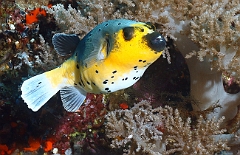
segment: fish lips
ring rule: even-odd
[[[166,41],[162,35],[158,32],[155,31],[155,32],[147,34],[145,37],[145,38],[147,41],[148,46],[155,51],[160,52],[164,50],[166,46]]]

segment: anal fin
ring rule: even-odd
[[[78,87],[72,86],[68,86],[63,88],[60,90],[61,99],[63,103],[63,106],[66,110],[70,112],[74,112],[79,109],[80,105],[81,106],[85,99],[87,94],[87,92],[86,92],[80,88]]]

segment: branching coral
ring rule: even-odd
[[[15,0],[16,4],[20,7],[24,9],[24,8],[33,9],[36,7],[39,7],[43,5],[48,5],[49,1],[47,0],[34,0],[30,1],[24,0]]]
[[[224,2],[218,3],[212,5],[208,5],[208,7],[205,12],[198,16],[194,17],[190,24],[191,34],[190,36],[192,40],[200,45],[200,50],[196,54],[202,62],[207,55],[207,60],[211,62],[212,67],[216,67],[230,76],[235,78],[236,81],[239,81],[240,75],[239,65],[240,66],[239,58],[240,48],[239,50],[240,37],[239,33],[240,29],[239,17],[240,5],[233,5],[228,6]]]
[[[191,95],[201,103],[197,105],[193,105],[194,110],[205,110],[213,104],[217,102],[221,103],[222,109],[217,109],[215,115],[217,119],[225,115],[227,121],[235,116],[237,111],[237,106],[239,103],[240,93],[231,94],[227,94],[223,86],[223,81],[222,74],[236,81],[239,77],[239,66],[238,37],[239,30],[238,26],[239,20],[238,16],[239,6],[239,1],[213,1],[186,1],[182,2],[178,1],[169,1],[171,10],[168,12],[170,24],[176,28],[171,30],[172,35],[177,39],[175,43],[180,52],[187,58],[187,63],[190,71],[191,83]],[[188,59],[194,55],[197,55],[197,58],[203,62],[196,61],[196,57]],[[180,21],[179,25],[174,25],[174,22],[170,21]],[[184,8],[183,11],[176,8]],[[178,12],[178,16],[176,16],[176,12]]]
[[[47,11],[48,13],[53,14],[54,17],[60,28],[62,32],[71,33],[80,34],[84,35],[82,37],[92,29],[95,27],[96,23],[93,18],[92,16],[84,17],[80,10],[77,10],[73,8],[69,5],[67,11],[64,7],[64,5],[60,4],[56,5],[55,4],[52,8],[44,7]]]
[[[122,0],[103,0],[105,1],[97,0],[91,0],[89,1],[81,1],[79,8],[84,8],[79,10],[74,9],[69,5],[67,11],[62,4],[55,5],[51,8],[43,7],[49,13],[53,15],[62,31],[69,32],[67,33],[85,34],[90,31],[93,27],[102,22],[110,19],[123,18],[136,20],[145,22],[149,22],[158,23],[160,26],[167,22],[167,18],[164,16],[159,16],[164,10],[161,9],[162,4],[160,0],[150,2],[145,0],[136,1]],[[151,10],[148,9],[151,8]]]
[[[227,131],[219,127],[223,121],[224,117],[218,120],[214,118],[206,120],[200,115],[197,119],[197,124],[193,125],[191,122],[191,118],[188,118],[185,120],[182,119],[178,110],[174,110],[168,106],[163,109],[163,114],[165,117],[165,129],[164,135],[165,141],[167,148],[166,152],[163,154],[170,154],[175,152],[179,152],[182,154],[213,154],[222,150],[228,150],[227,141],[223,139],[215,139],[214,135],[219,135]]]
[[[156,148],[161,148],[165,146],[161,143],[162,139],[162,133],[157,127],[163,126],[162,122],[162,118],[158,116],[153,114],[154,113],[149,105],[145,105],[144,101],[138,104],[137,104],[130,110],[116,110],[110,113],[106,116],[108,123],[106,124],[106,128],[108,137],[113,139],[111,147],[126,147],[128,154],[140,154],[143,152],[151,154],[160,154],[156,150]]]
[[[177,152],[184,154],[213,154],[220,151],[230,149],[227,145],[227,141],[221,139],[217,139],[212,135],[218,135],[223,133],[227,130],[219,128],[224,118],[218,120],[214,119],[206,120],[201,116],[197,119],[197,124],[193,125],[191,122],[191,118],[187,118],[185,121],[181,116],[178,110],[174,110],[170,107],[166,106],[165,108],[160,107],[153,109],[148,101],[142,101],[134,106],[131,110],[116,110],[109,113],[106,117],[107,120],[106,129],[107,136],[112,139],[111,147],[125,148],[126,154],[171,154]]]

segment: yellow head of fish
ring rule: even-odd
[[[22,97],[24,100],[33,111],[36,111],[50,99],[55,94],[60,90],[61,98],[65,109],[69,111],[76,111],[84,101],[87,93],[108,93],[129,87],[139,80],[149,65],[159,58],[166,45],[166,41],[160,33],[156,32],[151,24],[122,19],[115,20],[110,20],[100,24],[91,31],[81,40],[75,35],[59,34],[53,35],[53,44],[56,50],[59,54],[64,55],[75,52],[72,56],[58,68],[36,76],[25,81],[22,86]]]

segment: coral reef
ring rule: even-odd
[[[81,35],[80,38],[81,38],[85,35],[92,29],[96,26],[96,22],[94,21],[93,17],[89,16],[88,18],[82,15],[81,11],[73,8],[69,4],[67,11],[64,6],[65,5],[59,4],[55,5],[50,8],[46,7],[44,7],[47,11],[48,13],[53,15],[61,31],[67,33],[73,33]],[[78,22],[73,22],[76,21]],[[66,20],[63,20],[64,19]]]
[[[238,30],[233,27],[237,26],[238,21],[237,14],[233,13],[233,12],[238,10],[239,2],[235,1],[230,1],[230,5],[226,5],[228,1],[204,1],[204,8],[203,5],[196,1],[189,2],[185,1],[187,3],[171,3],[170,1],[173,10],[168,18],[175,21],[180,20],[180,25],[175,27],[171,32],[177,39],[175,42],[177,47],[180,51],[187,59],[187,63],[190,71],[191,83],[191,96],[192,96],[201,103],[192,106],[194,110],[205,110],[213,104],[217,102],[221,104],[222,108],[217,110],[213,115],[220,119],[222,115],[226,117],[224,123],[225,123],[236,115],[238,102],[240,95],[237,90],[232,94],[227,93],[223,85],[225,79],[232,79],[232,84],[237,83],[238,71],[238,57],[236,44],[238,39],[236,34]],[[175,12],[178,11],[178,16],[175,16],[173,12]],[[176,8],[183,8],[184,12]],[[182,46],[183,43],[189,46]],[[191,57],[196,54],[198,57]],[[223,75],[228,78],[222,78]],[[198,58],[201,62],[196,60]],[[239,85],[238,87],[234,89],[239,89]]]
[[[193,0],[150,0],[72,0],[34,1],[17,0],[15,1],[0,1],[0,108],[1,116],[0,123],[0,148],[1,154],[7,154],[31,151],[35,153],[41,153],[51,151],[55,146],[54,153],[62,153],[66,150],[73,153],[92,154],[102,153],[107,154],[137,153],[156,154],[158,150],[163,154],[181,153],[212,154],[230,148],[235,154],[239,144],[239,104],[240,90],[239,83],[240,79],[239,62],[239,19],[240,3],[236,0],[205,0],[201,1]],[[167,64],[167,59],[160,58],[133,87],[126,90],[104,96],[107,105],[103,105],[102,96],[89,95],[85,105],[76,113],[66,113],[62,108],[57,95],[37,113],[30,112],[21,99],[19,88],[21,84],[25,79],[53,68],[61,64],[65,58],[58,56],[52,47],[51,39],[53,34],[58,32],[75,33],[81,38],[98,24],[107,19],[124,18],[153,23],[158,31],[168,37],[168,48],[165,53],[167,58],[171,57],[171,64]],[[119,149],[112,149],[108,147],[109,143],[104,132],[103,118],[109,109],[107,117],[107,135],[112,141],[112,146]],[[213,108],[216,103],[223,108]],[[167,104],[172,107],[161,108]],[[151,103],[151,107],[147,102],[141,100],[147,100]],[[132,105],[136,102],[140,102],[141,104]],[[220,130],[224,127],[228,130]],[[203,117],[196,115],[200,113]],[[222,119],[223,115],[226,119]]]
[[[226,129],[221,129],[220,126],[224,118],[218,120],[214,119],[206,120],[200,115],[197,119],[196,124],[191,123],[192,118],[182,118],[178,110],[173,110],[171,107],[167,106],[163,108],[161,107],[155,108],[153,109],[149,102],[143,100],[135,105],[129,110],[116,110],[108,113],[106,117],[107,121],[106,128],[106,135],[113,140],[111,146],[115,148],[116,147],[124,149],[125,153],[130,154],[151,154],[155,155],[160,154],[172,154],[176,153],[185,154],[213,154],[220,151],[225,150],[229,150],[226,140],[219,138],[215,138],[214,135],[218,135],[226,132]]]
[[[76,29],[76,24],[80,26],[84,24],[84,19],[88,19],[85,25],[92,27],[93,25],[108,19],[117,18],[125,18],[143,21],[147,22],[150,21],[155,24],[158,30],[172,38],[175,39],[176,46],[179,50],[187,59],[187,63],[190,71],[191,83],[191,95],[202,104],[195,106],[193,105],[194,110],[205,110],[217,101],[221,102],[222,107],[215,116],[219,118],[222,116],[226,116],[226,121],[230,120],[236,114],[239,96],[239,86],[235,86],[234,95],[230,95],[225,90],[229,89],[238,82],[238,70],[239,62],[237,53],[238,49],[238,6],[239,1],[219,1],[215,2],[214,0],[201,2],[197,1],[173,1],[175,0],[165,1],[156,0],[151,2],[144,0],[136,1],[132,0],[124,1],[112,0],[114,1],[83,1],[79,7],[83,7],[86,8],[80,11],[75,11],[75,16],[73,10],[70,6],[68,11],[61,11],[65,7],[58,4],[57,8],[53,14],[58,19],[61,17],[70,17],[66,19],[58,21],[59,24],[64,23],[70,23],[68,25],[73,27],[70,32],[77,33],[87,32],[86,26]],[[225,89],[222,84],[228,82],[229,86],[225,84]],[[196,58],[200,60],[205,62],[197,62]],[[225,79],[231,79],[231,84]],[[196,57],[189,59],[195,55],[198,57]],[[70,22],[75,20],[78,22]],[[229,111],[234,111],[231,113],[227,112]],[[208,87],[212,84],[211,88]],[[215,96],[214,98],[210,96]]]
[[[131,108],[131,110],[116,110],[108,113],[106,117],[107,121],[106,128],[106,133],[108,137],[112,139],[112,143],[111,146],[115,148],[116,147],[123,147],[125,151],[129,154],[143,153],[156,154],[160,154],[159,150],[154,148],[161,148],[165,145],[161,142],[163,133],[159,129],[163,128],[163,121],[161,116],[154,115],[150,105],[144,105],[144,101],[143,101]]]
[[[18,7],[22,8],[24,10],[25,8],[31,10],[32,10],[37,7],[40,7],[44,5],[48,5],[49,4],[49,0],[35,0],[31,1],[23,0],[15,0],[15,4],[16,3]]]
[[[108,147],[106,145],[107,143],[104,136],[104,130],[102,127],[104,122],[104,118],[106,111],[104,104],[102,103],[103,95],[98,95],[88,94],[87,99],[85,105],[81,106],[77,113],[65,113],[65,116],[60,119],[60,122],[53,135],[55,142],[52,146],[59,149],[59,153],[64,153],[67,149],[72,148],[73,153],[77,151],[76,147],[81,147],[78,153],[85,154],[103,153],[101,147]]]

